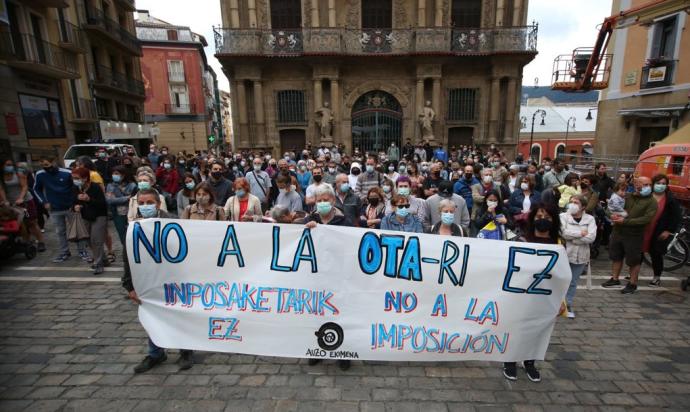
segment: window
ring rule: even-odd
[[[661,21],[655,24],[654,29],[653,41],[650,58],[656,58],[654,59],[662,58],[670,60],[674,58],[675,52],[676,28],[677,16],[672,17]]]
[[[682,176],[683,174],[683,168],[685,159],[684,156],[674,156],[672,157],[671,166],[671,170],[670,174],[677,176]]]
[[[452,4],[451,19],[453,27],[460,28],[477,28],[481,27],[481,17],[482,11],[481,4],[481,0],[453,0]]]
[[[168,66],[169,82],[180,82],[185,83],[185,78],[183,61],[177,60],[168,60]]]
[[[187,108],[189,103],[186,85],[170,85],[171,104],[174,106],[180,108]]]
[[[274,29],[297,29],[301,27],[301,4],[300,0],[271,0],[270,4],[271,18],[271,27]]]
[[[362,28],[369,29],[381,29],[392,28],[392,4],[391,0],[367,0],[362,2],[361,8]]]
[[[169,30],[167,30],[167,39],[170,41],[177,41],[178,39],[178,34],[177,30],[173,29]]]
[[[282,91],[278,91],[277,96],[278,120],[280,124],[306,123],[305,105],[305,95],[303,90],[284,90]]]
[[[101,118],[110,118],[110,112],[109,105],[108,101],[97,97],[96,100],[97,113],[100,119]]]
[[[456,89],[448,89],[448,121],[454,121],[475,122],[477,119],[477,115],[478,89],[466,88],[460,88]]]
[[[565,146],[564,144],[560,144],[556,147],[555,154],[555,158],[560,159],[565,158]]]

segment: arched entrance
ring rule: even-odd
[[[380,90],[376,90],[365,93],[354,102],[351,115],[353,147],[358,148],[363,152],[382,151],[393,142],[400,148],[402,137],[402,119],[403,115],[401,105],[393,95]]]

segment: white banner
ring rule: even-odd
[[[562,246],[440,236],[319,225],[311,231],[300,225],[149,219],[130,224],[127,236],[128,255],[136,292],[142,301],[138,317],[153,341],[161,347],[288,357],[375,360],[440,361],[478,360],[509,361],[544,358],[559,308],[571,278],[567,257]]]

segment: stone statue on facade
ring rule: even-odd
[[[422,140],[434,140],[433,127],[433,123],[436,117],[435,111],[431,107],[431,101],[427,101],[421,113],[419,113],[419,123],[421,130]]]
[[[332,110],[330,108],[328,102],[324,102],[323,106],[316,110],[316,122],[319,128],[320,140],[332,140],[332,128],[334,119]]]

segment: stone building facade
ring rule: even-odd
[[[340,143],[349,151],[356,147],[364,151],[379,150],[393,143],[417,142],[424,136],[435,144],[449,145],[494,143],[510,152],[515,151],[519,129],[519,93],[523,68],[536,54],[536,26],[526,26],[528,0],[221,0],[223,26],[215,31],[216,53],[231,83],[233,128],[237,148],[267,148],[277,152],[300,148],[308,141],[314,145]],[[420,124],[425,111],[430,120],[425,131]]]

